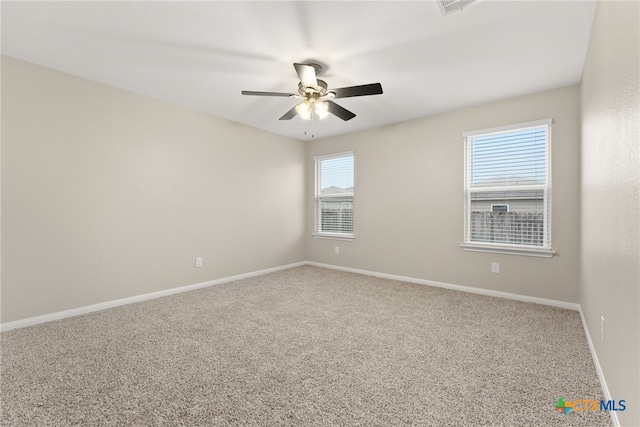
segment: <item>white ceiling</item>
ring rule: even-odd
[[[480,1],[461,11],[443,17],[435,1],[382,1],[235,1],[51,2],[1,1],[1,48],[3,54],[297,139],[322,138],[404,121],[487,102],[580,83],[595,5],[592,0],[554,1]],[[385,94],[335,100],[358,116],[346,123],[332,115],[312,125],[298,117],[285,122],[277,119],[297,103],[294,98],[242,96],[240,90],[296,92],[298,79],[292,64],[312,59],[327,66],[321,77],[332,88],[380,82]]]

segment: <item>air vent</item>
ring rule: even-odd
[[[470,4],[478,0],[437,0],[437,3],[441,12],[443,16],[445,16],[451,13],[462,9]]]

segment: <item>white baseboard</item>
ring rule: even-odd
[[[50,321],[62,319],[105,309],[198,289],[228,282],[261,275],[305,265],[310,265],[325,268],[345,271],[372,276],[407,282],[420,284],[473,293],[504,298],[553,306],[575,310],[581,309],[578,304],[489,290],[409,277],[339,266],[306,261],[295,263],[251,272],[195,284],[178,287],[91,305],[5,323],[0,324],[0,332],[29,326]]]
[[[0,331],[4,332],[9,330],[26,327],[37,324],[66,318],[133,303],[203,288],[224,283],[261,275],[305,265],[305,261],[291,264],[270,268],[213,280],[195,284],[178,287],[144,294],[110,301],[39,316],[19,320],[0,324]]]
[[[344,271],[395,280],[425,285],[478,294],[533,303],[580,311],[580,304],[555,300],[497,291],[452,284],[448,283],[397,275],[377,272],[314,262],[307,262],[308,265]]]
[[[110,301],[25,319],[0,324],[0,331],[6,331],[70,317],[119,306],[198,289],[293,268],[304,265],[308,265],[401,281],[496,297],[541,304],[574,310],[579,312],[592,357],[602,388],[605,399],[610,400],[611,398],[588,328],[583,312],[579,304],[484,289],[397,275],[306,261],[255,271],[185,286],[178,287],[131,297]],[[617,416],[614,411],[609,411],[614,427],[620,426]]]
[[[598,359],[581,306],[577,303],[572,303],[503,292],[451,284],[447,283],[409,277],[339,266],[312,262],[307,262],[306,264],[319,267],[344,271],[395,280],[406,282],[419,284],[484,295],[540,304],[574,310],[579,312],[591,354],[602,389],[604,396],[606,400],[611,400],[611,395],[608,389],[605,378]],[[619,421],[615,411],[609,411],[610,416],[614,427],[620,427]]]
[[[602,389],[604,396],[607,401],[612,399],[605,379],[604,374],[601,368],[597,355],[585,317],[581,307],[580,307],[579,311],[583,327],[591,354]],[[610,416],[614,427],[618,427],[620,426],[616,411],[609,411]]]

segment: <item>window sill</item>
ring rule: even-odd
[[[496,253],[513,255],[552,258],[555,253],[555,251],[548,249],[520,248],[509,246],[492,245],[488,244],[484,245],[478,244],[472,244],[466,243],[460,245],[464,251]]]
[[[346,234],[320,233],[314,233],[311,237],[325,239],[342,240],[351,241],[355,240],[355,238],[353,234]]]

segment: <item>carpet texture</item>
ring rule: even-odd
[[[477,295],[308,266],[302,267],[1,333],[1,425],[6,426],[130,425],[197,426],[601,426],[611,425],[607,412],[561,412],[554,409],[558,398],[599,400],[603,397],[578,313],[570,310]]]

